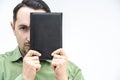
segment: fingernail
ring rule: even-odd
[[[53,56],[55,54],[53,53],[50,55]]]

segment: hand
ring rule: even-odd
[[[33,50],[29,50],[25,57],[24,56],[23,63],[23,69],[22,73],[24,80],[34,80],[36,75],[36,71],[37,73],[39,71],[41,67],[39,59],[39,55],[40,56],[42,55],[38,52]],[[33,57],[33,55],[34,55],[34,56]]]
[[[68,80],[67,69],[67,63],[68,61],[67,56],[63,50],[64,49],[58,49],[51,54],[53,56],[52,63],[52,67],[54,70],[56,79],[59,80]]]

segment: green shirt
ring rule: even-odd
[[[13,51],[9,52],[8,52],[4,54],[1,54],[0,57],[0,80],[24,80],[21,74],[22,72],[22,66],[23,62],[22,61],[22,57],[18,47]],[[39,72],[38,71],[35,79],[36,80],[56,80],[55,78],[53,69],[51,67],[51,61],[42,61],[40,62],[42,66]],[[67,70],[69,78],[69,80],[83,80],[83,77],[81,71],[76,65],[69,61],[68,62],[68,66]]]

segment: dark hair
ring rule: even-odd
[[[13,11],[13,21],[15,22],[17,18],[17,13],[20,8],[25,6],[35,9],[43,9],[47,12],[51,12],[51,11],[48,5],[42,0],[24,0],[16,6]]]

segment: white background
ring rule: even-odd
[[[120,30],[120,1],[118,0],[45,0],[48,4],[53,12],[63,12],[63,47],[65,50],[70,60],[72,61],[81,68],[84,76],[85,80],[120,80]],[[10,20],[12,20],[12,12],[13,8],[17,3],[21,1],[22,0],[0,0],[0,53],[3,53],[7,51],[12,50],[17,46],[16,40],[13,34],[10,24]]]

